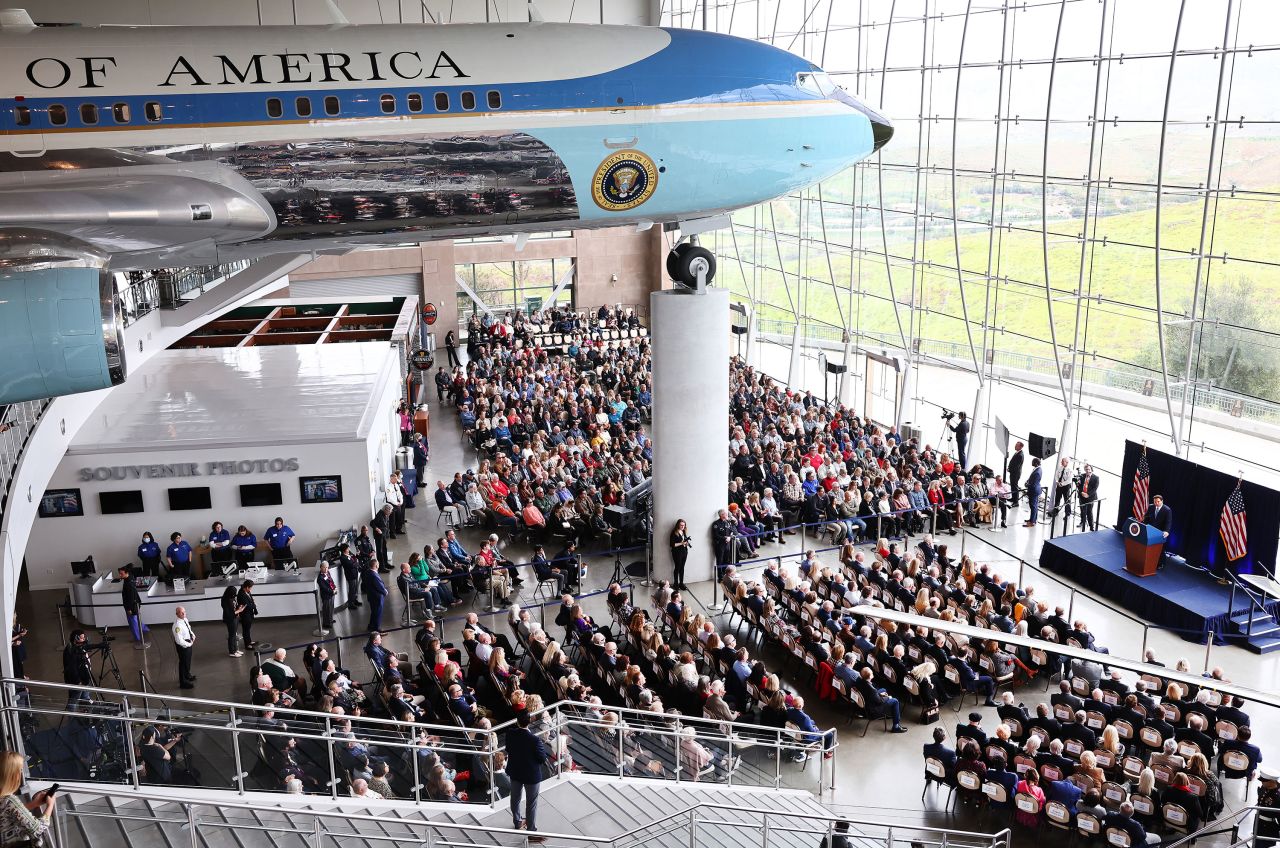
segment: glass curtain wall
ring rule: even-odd
[[[715,234],[720,283],[756,305],[764,337],[786,342],[798,320],[808,347],[837,346],[846,332],[859,349],[898,351],[920,364],[919,420],[932,423],[929,368],[944,367],[968,390],[969,410],[980,378],[1059,410],[1040,432],[1057,435],[1070,408],[1079,419],[1105,415],[1163,450],[1210,451],[1274,473],[1280,461],[1215,437],[1209,425],[1232,427],[1274,440],[1280,424],[1280,219],[1280,104],[1273,82],[1280,77],[1280,8],[1271,0],[1057,0],[977,3],[962,0],[664,0],[665,25],[708,29],[765,41],[805,56],[895,123],[895,136],[879,155],[810,190],[734,215],[734,227]]]
[[[465,281],[487,306],[495,312],[504,313],[512,310],[535,311],[551,299],[554,288],[564,275],[571,272],[574,263],[571,258],[507,262],[464,264],[455,266],[456,273]],[[467,293],[459,289],[457,293],[458,311],[463,325],[471,315],[480,309]],[[574,302],[574,285],[571,280],[555,299],[557,304],[571,307]]]

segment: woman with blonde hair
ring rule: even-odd
[[[914,606],[916,614],[923,615],[929,607],[930,603],[930,594],[927,587],[922,587],[917,593]]]
[[[49,795],[45,789],[35,793],[30,802],[25,802],[16,794],[23,783],[23,758],[20,753],[9,751],[0,756],[0,846],[38,846],[50,827],[50,821],[56,805],[56,796]]]

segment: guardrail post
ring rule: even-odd
[[[690,814],[688,840],[687,844],[688,848],[696,848],[697,823],[696,814],[696,807],[690,810]]]
[[[1203,672],[1207,674],[1209,670],[1212,649],[1215,637],[1214,629],[1210,625],[1206,639],[1206,647]],[[1249,613],[1252,614],[1252,609]]]
[[[770,814],[766,811],[763,816],[762,829],[762,840],[761,844],[762,848],[768,848],[770,836]],[[828,840],[828,844],[834,844],[830,838]]]
[[[233,754],[236,771],[236,783],[239,794],[244,795],[244,785],[243,781],[245,774],[239,744],[239,720],[237,716],[235,707],[230,707],[230,719],[232,731]]]
[[[329,786],[332,800],[337,800],[337,786],[338,780],[336,770],[336,766],[334,748],[335,741],[332,735],[332,724],[331,719],[326,716],[325,723],[325,732],[329,763]]]
[[[313,818],[313,830],[312,834],[313,840],[313,848],[322,848],[323,844],[323,835],[322,819],[318,816]]]
[[[727,766],[727,786],[731,788],[733,785],[733,777],[735,769],[733,767],[734,763],[733,758],[733,737],[731,731],[728,737]]]
[[[421,804],[420,791],[422,787],[420,776],[420,771],[418,751],[416,747],[409,752],[412,758],[413,770],[413,786],[412,791],[415,804]],[[492,765],[489,772],[492,776]]]
[[[197,828],[194,805],[189,804],[185,806],[187,818],[187,825],[190,848],[201,848]]]
[[[124,733],[124,746],[129,764],[132,785],[135,790],[139,788],[138,766],[133,742],[132,721],[127,696],[122,696],[121,706],[123,718],[122,724]]]
[[[779,788],[781,784],[781,769],[783,753],[782,731],[777,732],[775,755],[775,788]]]

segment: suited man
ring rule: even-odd
[[[388,538],[392,536],[394,520],[393,515],[395,509],[392,504],[386,503],[375,515],[370,521],[369,526],[373,534],[379,570],[391,571],[387,545]]]
[[[321,604],[321,629],[317,635],[324,637],[333,627],[334,617],[334,606],[337,586],[330,572],[329,563],[322,560],[316,580],[316,584]]]
[[[1071,685],[1069,681],[1064,680],[1060,682],[1060,691],[1051,697],[1050,702],[1053,706],[1063,705],[1067,706],[1073,714],[1077,712],[1085,709],[1085,703],[1083,699],[1073,694],[1071,690]]]
[[[1083,529],[1097,531],[1097,524],[1096,508],[1098,497],[1099,477],[1093,470],[1091,465],[1085,463],[1079,485],[1079,499],[1081,507],[1081,525]]]
[[[1012,491],[1012,507],[1017,508],[1019,504],[1020,492],[1019,484],[1021,480],[1025,460],[1024,443],[1020,441],[1015,443],[1013,455],[1007,461],[1007,479]]]
[[[512,813],[514,830],[536,831],[536,815],[539,792],[549,754],[542,740],[536,735],[529,731],[530,718],[528,710],[520,710],[516,716],[516,726],[507,730],[505,736],[507,759],[505,771],[511,782],[510,808]],[[524,815],[519,814],[522,795],[525,799]],[[543,842],[543,837],[531,836],[529,842]]]
[[[964,737],[971,739],[978,743],[980,749],[985,748],[988,738],[986,733],[981,726],[982,718],[981,713],[972,712],[968,716],[968,724],[957,724],[955,732],[957,739]]]
[[[1120,806],[1119,810],[1107,814],[1102,823],[1104,836],[1107,829],[1114,828],[1122,831],[1128,835],[1130,844],[1136,848],[1150,844],[1158,844],[1162,840],[1158,834],[1148,834],[1140,823],[1132,818],[1134,810],[1133,805],[1126,800]]]
[[[1153,497],[1144,519],[1145,523],[1161,531],[1165,539],[1168,539],[1172,521],[1172,510],[1165,503],[1162,495],[1157,494]]]
[[[943,728],[939,727],[933,730],[933,742],[923,745],[923,755],[926,759],[931,758],[938,759],[946,769],[946,783],[952,784],[954,779],[957,757],[953,749],[945,745],[946,733]]]
[[[366,563],[361,578],[361,588],[370,606],[367,631],[381,631],[381,617],[388,590],[378,573],[375,562],[371,561]]]
[[[948,423],[948,428],[955,434],[956,452],[959,465],[962,469],[967,468],[967,444],[970,428],[966,412],[962,410],[958,414],[959,421],[953,426]]]
[[[1037,456],[1032,458],[1032,470],[1028,478],[1026,487],[1030,514],[1028,519],[1023,526],[1028,528],[1036,526],[1042,491],[1042,485],[1041,480],[1042,476],[1041,461]]]

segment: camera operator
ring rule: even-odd
[[[1076,477],[1075,482],[1081,507],[1081,529],[1096,531],[1097,527],[1096,504],[1098,500],[1097,490],[1099,483],[1099,479],[1090,465],[1086,462],[1081,473]]]
[[[944,409],[943,417],[947,422],[947,426],[955,435],[957,460],[961,469],[967,469],[967,441],[970,429],[966,411],[961,410],[957,413]],[[950,420],[957,415],[959,420],[953,425]]]
[[[77,629],[72,631],[70,640],[63,650],[63,669],[64,683],[75,686],[92,687],[94,684],[91,665],[88,653],[89,649],[86,633],[82,630]],[[72,691],[68,693],[68,701],[90,700],[89,692]]]

